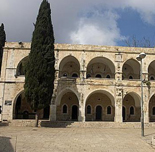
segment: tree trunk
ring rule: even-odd
[[[35,118],[35,127],[38,127],[39,117],[38,111],[36,111]]]

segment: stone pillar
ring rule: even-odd
[[[118,88],[117,86],[116,90],[115,105],[115,122],[120,122],[118,123],[122,122],[122,104],[123,103],[122,99],[123,101],[122,96],[122,88]]]
[[[85,122],[85,110],[84,106],[85,108],[83,101],[83,95],[81,92],[80,97],[79,106],[79,110],[78,121]]]
[[[86,79],[86,70],[81,70],[80,73],[80,77],[81,81],[85,81],[83,80]]]
[[[55,99],[55,95],[53,95],[52,98],[50,108],[50,113],[49,120],[52,121],[56,121],[56,108]]]
[[[149,102],[150,94],[150,90],[148,86],[147,85],[143,85],[145,86],[143,89],[144,93],[143,96],[143,100],[144,104],[143,104],[144,118],[144,123],[149,123]]]
[[[50,121],[56,121],[56,105],[50,105]]]

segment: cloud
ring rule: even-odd
[[[124,38],[125,37],[121,36],[119,28],[117,27],[117,23],[118,15],[115,14],[115,13],[108,11],[102,12],[102,13],[98,11],[93,11],[93,13],[88,13],[91,14],[91,17],[89,17],[81,18],[79,22],[78,28],[74,31],[73,30],[70,34],[71,43],[76,44],[87,44],[104,45],[117,45],[117,41],[123,40]]]
[[[122,10],[126,8],[131,8],[139,13],[143,21],[149,24],[155,25],[155,10],[154,8],[155,4],[155,0],[149,0],[145,1],[137,0],[92,0],[80,0],[76,1],[70,0],[47,0],[50,2],[52,11],[52,21],[53,21],[56,43],[71,43],[92,44],[117,45],[117,41],[124,39],[124,38],[121,34],[120,30],[117,23],[118,21],[118,17],[122,17],[115,10],[121,9]],[[13,1],[7,0],[2,0],[0,7],[0,22],[3,22],[5,25],[5,29],[7,33],[7,41],[31,41],[31,38],[34,27],[33,28],[33,23],[35,23],[39,7],[42,0],[28,0],[24,1],[18,0]]]

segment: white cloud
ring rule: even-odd
[[[47,0],[51,3],[52,13],[52,19],[54,27],[55,38],[57,43],[71,43],[94,44],[113,45],[117,45],[117,41],[118,41],[124,38],[120,33],[120,29],[117,25],[118,18],[118,14],[113,10],[118,9],[131,8],[139,13],[143,21],[151,24],[155,25],[155,10],[154,8],[155,4],[155,0],[149,0],[145,1],[139,0],[80,0],[76,1],[70,0]],[[0,23],[3,22],[5,23],[5,27],[7,34],[7,41],[30,41],[32,33],[33,27],[33,23],[35,22],[38,11],[38,8],[42,0],[29,0],[25,1],[17,0],[13,1],[7,0],[1,0],[0,11]],[[93,15],[91,16],[87,16],[90,11]],[[95,10],[100,10],[98,12]],[[104,12],[101,11],[104,10]]]
[[[103,13],[99,12],[100,11],[95,11],[91,17],[88,17],[82,18],[79,22],[78,28],[74,31],[72,31],[70,35],[71,43],[83,44],[87,44],[104,45],[117,45],[117,41],[125,39],[121,36],[119,28],[117,26],[117,22],[118,16],[115,14],[111,12],[107,11]]]

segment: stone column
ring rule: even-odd
[[[81,70],[80,73],[80,77],[81,81],[85,81],[83,80],[86,79],[86,70]]]
[[[115,105],[115,122],[120,122],[118,123],[122,122],[122,104],[123,103],[122,99],[123,101],[122,96],[122,88],[118,88],[117,86],[116,90]]]
[[[80,96],[79,106],[79,110],[78,121],[85,122],[85,110],[83,100],[83,93],[81,93]]]
[[[148,86],[147,85],[143,85],[146,86],[142,89],[144,90],[143,99],[144,104],[143,104],[144,118],[144,123],[149,123],[149,102],[150,94],[150,90]]]
[[[52,98],[50,108],[50,116],[49,117],[50,121],[56,121],[56,108],[55,99],[55,95],[53,95]]]

